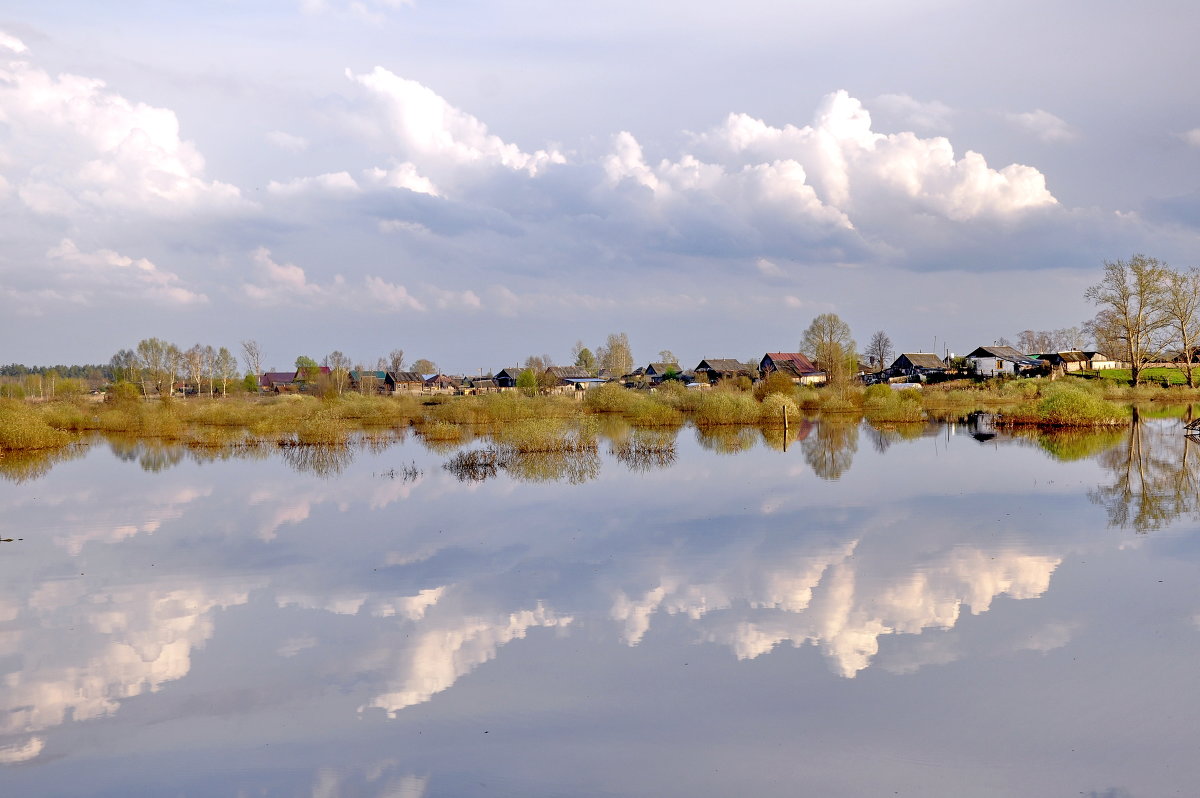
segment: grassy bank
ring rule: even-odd
[[[463,397],[369,396],[351,395],[322,399],[302,395],[147,401],[120,391],[101,404],[83,398],[35,403],[10,399],[0,400],[0,453],[61,448],[91,431],[214,449],[232,445],[304,446],[337,445],[379,431],[413,430],[426,446],[448,452],[480,437],[545,454],[595,438],[615,424],[636,429],[673,431],[688,423],[702,430],[735,427],[777,428],[820,416],[852,421],[862,417],[875,424],[912,424],[960,416],[977,409],[999,413],[1007,424],[1055,427],[1104,425],[1128,416],[1118,404],[1187,404],[1200,399],[1200,391],[1152,384],[1133,388],[1114,380],[1067,377],[1059,380],[1027,379],[977,383],[966,380],[897,390],[889,386],[826,388],[797,387],[779,379],[744,390],[730,384],[697,391],[672,383],[650,392],[607,385],[587,392],[581,402],[570,396],[529,396],[516,392]],[[713,433],[703,438],[722,451],[738,448],[743,443],[739,437]]]

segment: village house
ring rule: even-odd
[[[293,380],[296,372],[264,372],[259,379],[259,389],[263,392],[285,393],[294,391]]]
[[[947,369],[946,365],[938,355],[931,353],[901,353],[885,371],[889,378],[924,378],[932,374],[943,374]]]
[[[709,383],[715,383],[723,379],[734,379],[740,376],[745,376],[752,379],[757,376],[746,365],[735,359],[726,359],[708,358],[701,361],[694,369],[697,379],[705,377]]]
[[[462,385],[462,380],[442,374],[437,374],[427,378],[424,382],[424,387],[425,391],[435,393],[453,393],[459,390]]]
[[[1116,369],[1124,367],[1126,364],[1113,359],[1099,352],[1084,350],[1083,353],[1088,364],[1087,369],[1092,370]]]
[[[817,368],[803,353],[773,353],[767,352],[759,363],[759,369],[764,378],[773,372],[780,372],[786,374],[792,378],[793,383],[810,385],[823,384],[827,379],[827,373]]]
[[[1089,361],[1086,355],[1080,350],[1030,354],[1031,357],[1060,372],[1075,372],[1089,370]]]
[[[370,394],[379,394],[388,393],[387,372],[383,370],[375,370],[367,371],[351,370],[349,373],[350,389],[355,392]]]
[[[644,374],[649,382],[653,385],[661,383],[669,374],[682,375],[682,371],[677,363],[653,362],[644,368]]]
[[[385,373],[385,382],[388,392],[393,393],[420,393],[424,386],[424,378],[418,372],[399,371]]]
[[[1008,346],[995,345],[978,347],[966,356],[967,363],[975,375],[988,377],[1021,374],[1036,370],[1040,367],[1039,361]]]
[[[509,389],[515,389],[517,386],[517,380],[522,370],[518,367],[508,367],[496,373],[494,378],[498,388],[502,390]]]

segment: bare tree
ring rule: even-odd
[[[662,363],[678,365],[679,361],[678,357],[669,349],[663,349],[658,354],[658,362]]]
[[[229,382],[236,379],[238,370],[237,360],[226,347],[221,347],[217,353],[215,363],[215,371],[221,383],[222,393],[223,396],[227,395],[227,391]]]
[[[204,354],[203,347],[198,343],[183,352],[183,360],[188,380],[196,386],[196,393],[198,397],[200,393],[200,384],[203,376],[204,360]]]
[[[600,366],[615,375],[621,375],[628,374],[633,368],[633,358],[627,334],[622,332],[609,334],[604,345],[599,348],[597,353]]]
[[[214,394],[214,386],[216,378],[218,353],[211,345],[207,345],[203,348],[202,355],[202,372],[204,377],[208,383],[208,392],[210,399]]]
[[[835,314],[827,313],[817,316],[803,334],[801,350],[812,356],[817,362],[818,367],[825,371],[829,384],[840,385],[847,383],[856,348],[848,325]]]
[[[330,370],[330,378],[336,393],[340,394],[344,392],[348,384],[350,368],[352,364],[350,358],[340,351],[334,350],[325,359],[325,364]]]
[[[258,342],[253,339],[246,339],[241,342],[244,363],[248,371],[254,375],[257,381],[262,375],[262,364],[261,350]]]
[[[1200,271],[1194,268],[1184,272],[1170,272],[1168,279],[1169,289],[1165,298],[1164,311],[1176,342],[1180,344],[1186,381],[1188,387],[1195,387],[1193,372],[1193,361],[1200,336]]]
[[[405,359],[405,354],[403,349],[396,348],[391,351],[385,360],[385,365],[379,370],[386,370],[395,373],[403,370]]]
[[[1141,372],[1147,364],[1158,357],[1169,340],[1167,330],[1170,321],[1165,310],[1168,287],[1169,267],[1156,259],[1137,254],[1125,261],[1104,262],[1105,272],[1101,282],[1088,288],[1084,297],[1101,309],[1091,324],[1097,338],[1109,339],[1120,348],[1114,353],[1130,364],[1133,383],[1138,385]]]
[[[110,359],[110,367],[113,372],[114,381],[138,382],[140,369],[137,354],[131,349],[121,349]]]
[[[887,368],[894,355],[893,345],[889,336],[884,331],[880,330],[873,334],[866,348],[865,355],[881,369]]]

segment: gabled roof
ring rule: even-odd
[[[649,364],[645,369],[645,373],[661,374],[665,374],[670,371],[680,372],[679,364],[675,363],[655,362]]]
[[[1035,366],[1040,365],[1037,360],[1019,352],[1010,346],[980,346],[965,357],[972,358],[994,358],[1008,361],[1021,365]]]
[[[523,370],[518,367],[509,367],[499,371],[495,374],[495,378],[500,379],[505,379],[516,380]]]
[[[459,385],[461,381],[443,374],[435,374],[426,379],[425,382],[428,385]]]
[[[400,371],[398,372],[388,372],[388,376],[396,383],[424,383],[424,378],[418,372]]]
[[[479,389],[487,389],[496,388],[498,384],[492,379],[488,378],[486,379],[476,379],[472,381],[472,387]]]
[[[382,370],[365,370],[361,371],[355,370],[351,370],[349,374],[352,380],[358,381],[364,377],[380,379],[386,379],[387,372]]]
[[[801,353],[767,352],[760,363],[764,363],[769,359],[776,369],[786,371],[798,375],[812,374],[819,371],[809,358]]]
[[[738,372],[748,370],[743,363],[735,359],[725,359],[709,358],[701,361],[696,367],[696,371]]]
[[[587,378],[591,376],[586,369],[578,366],[550,366],[545,369],[545,373],[550,374],[560,379],[565,379],[569,380]]]
[[[897,368],[900,364],[901,360],[907,360],[912,367],[932,370],[943,369],[947,366],[936,354],[930,353],[901,353],[892,364],[891,368]]]
[[[293,382],[295,372],[264,372],[260,378],[260,385],[265,386],[276,384],[284,384]]]

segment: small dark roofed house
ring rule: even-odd
[[[385,379],[388,389],[392,392],[420,392],[424,385],[424,378],[418,372],[404,371],[393,371],[386,374]]]
[[[751,371],[742,363],[735,359],[726,359],[708,358],[701,361],[694,370],[697,376],[704,374],[710,383],[714,383],[722,379],[733,379],[740,376],[753,377]]]
[[[518,367],[510,367],[500,370],[494,378],[499,389],[516,388],[518,378],[522,370]]]
[[[903,353],[896,358],[887,370],[891,376],[918,377],[933,373],[941,373],[945,371],[947,365],[934,353]]]
[[[965,357],[975,374],[983,376],[1016,375],[1036,369],[1041,365],[1037,360],[1016,350],[1010,346],[995,345],[979,347]]]
[[[655,362],[645,367],[644,373],[651,382],[656,384],[661,382],[670,373],[681,374],[682,371],[677,363]]]
[[[827,378],[826,373],[817,368],[808,357],[801,353],[767,352],[760,362],[759,367],[764,377],[774,372],[782,372],[792,377],[794,383],[803,384],[817,384],[824,383]]]
[[[433,390],[444,391],[454,390],[460,387],[462,382],[461,379],[457,379],[443,374],[435,374],[425,380],[425,387]]]
[[[293,385],[295,372],[266,372],[261,375],[259,382],[260,389],[269,392],[285,392],[293,390]]]

